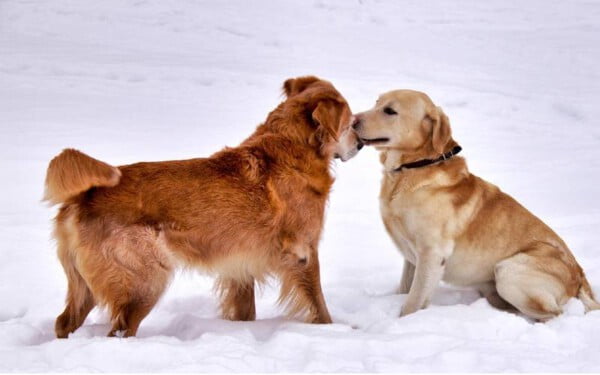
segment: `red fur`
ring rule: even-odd
[[[332,157],[330,150],[341,127],[349,122],[350,110],[345,100],[330,83],[312,76],[285,81],[285,89],[289,97],[269,114],[265,122],[238,147],[224,149],[207,158],[135,164],[118,167],[121,177],[116,186],[107,186],[97,173],[115,168],[77,152],[78,160],[66,162],[60,156],[51,163],[48,186],[59,186],[52,176],[61,175],[63,186],[70,186],[69,177],[77,181],[75,189],[54,189],[53,198],[63,204],[56,219],[56,234],[59,256],[69,280],[67,307],[56,323],[57,337],[65,337],[79,327],[94,304],[108,305],[112,315],[113,325],[110,336],[124,330],[126,336],[134,335],[142,319],[147,315],[163,292],[176,266],[181,263],[215,273],[218,277],[224,316],[231,319],[250,320],[255,318],[254,283],[270,275],[278,276],[282,281],[281,301],[289,303],[291,312],[302,314],[310,322],[331,323],[321,290],[317,250],[323,223],[325,206],[333,180],[329,168]]]

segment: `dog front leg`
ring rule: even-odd
[[[332,323],[332,320],[326,304],[322,290],[320,279],[320,268],[318,258],[315,250],[315,253],[311,260],[311,262],[308,266],[304,275],[304,279],[308,288],[305,287],[307,293],[310,297],[310,300],[315,308],[312,309],[314,313],[311,319],[311,323],[328,324]]]
[[[320,279],[320,271],[319,262],[316,245],[297,244],[288,248],[284,253],[284,266],[281,273],[282,286],[279,302],[287,302],[289,311],[293,315],[304,315],[307,322],[324,324],[332,322],[331,318],[326,305],[321,286]]]
[[[446,257],[433,251],[425,251],[418,254],[415,270],[413,282],[401,312],[400,316],[404,316],[417,311],[425,307],[442,277],[444,272]]]
[[[414,276],[415,272],[415,266],[407,260],[405,258],[404,263],[402,276],[398,292],[400,294],[406,294],[410,291]]]

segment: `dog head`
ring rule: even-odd
[[[287,98],[282,107],[287,113],[297,115],[303,118],[304,127],[294,129],[300,136],[305,138],[321,150],[325,155],[339,158],[344,162],[356,155],[363,145],[356,133],[351,130],[351,124],[353,120],[351,111],[347,102],[331,83],[313,76],[306,76],[286,80],[283,85],[283,91]]]
[[[383,151],[387,149],[395,149],[405,153],[418,153],[425,157],[438,156],[446,151],[450,144],[456,144],[452,139],[450,126],[448,118],[444,113],[441,108],[436,106],[427,95],[421,92],[409,90],[396,90],[381,95],[372,109],[355,115],[352,127],[364,144],[374,146]]]

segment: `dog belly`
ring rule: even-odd
[[[269,273],[272,253],[272,242],[267,236],[242,233],[237,236],[223,236],[215,237],[186,232],[180,232],[168,231],[166,235],[169,248],[182,265],[189,266],[212,275],[241,281],[254,278],[260,281]]]
[[[496,259],[487,259],[481,252],[473,251],[456,251],[447,259],[443,279],[444,281],[457,286],[468,286],[494,280],[494,268],[496,263]]]
[[[233,279],[240,281],[245,281],[255,279],[260,283],[264,282],[265,278],[270,272],[269,262],[266,249],[262,252],[266,255],[260,256],[257,255],[258,251],[253,251],[246,248],[246,251],[238,251],[213,260],[210,264],[204,264],[201,269],[217,277]]]

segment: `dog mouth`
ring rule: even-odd
[[[337,152],[332,156],[336,159],[340,159],[343,162],[345,162],[356,156],[359,152],[364,146],[363,142],[359,139],[357,142],[356,146],[347,152],[341,154]]]
[[[390,139],[386,137],[382,137],[380,138],[375,138],[371,139],[361,138],[360,140],[366,145],[376,145],[383,144],[389,142]]]

